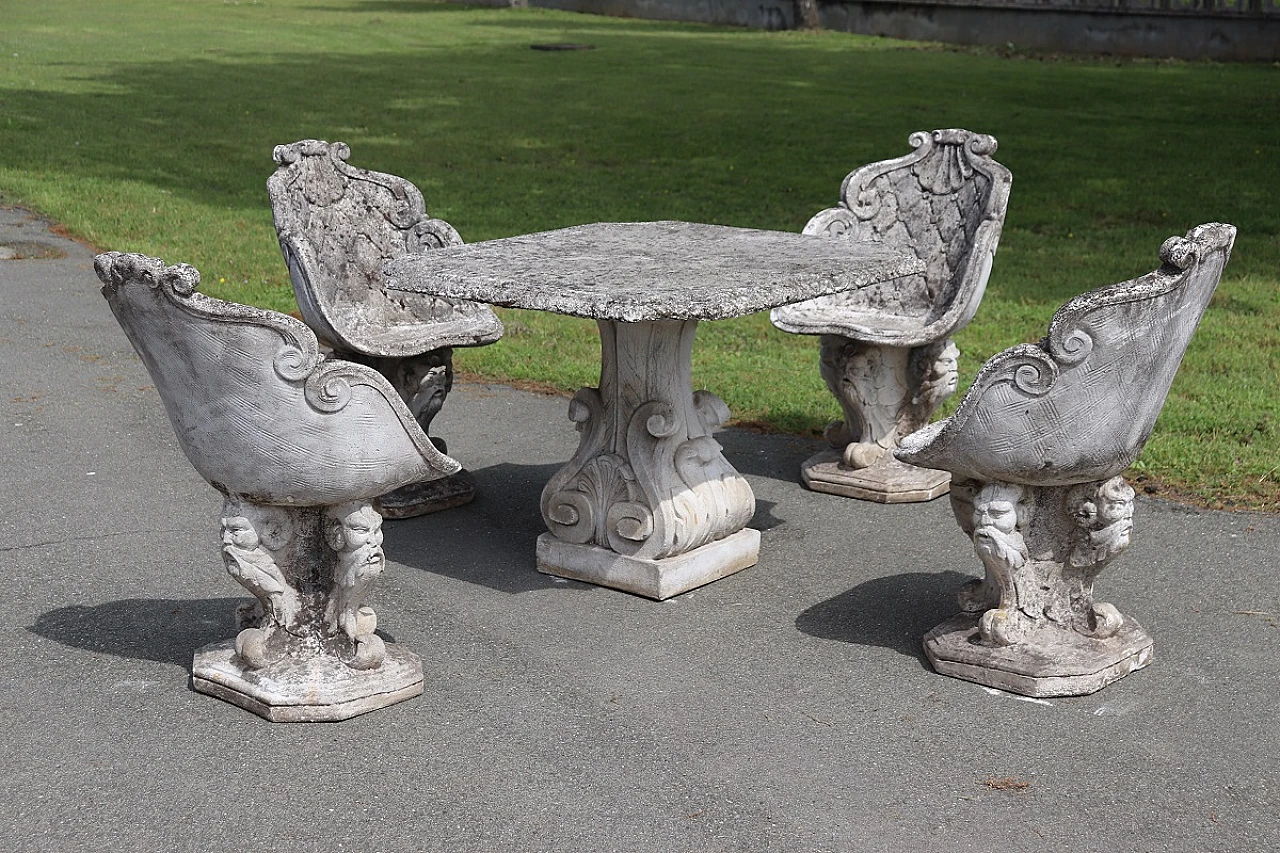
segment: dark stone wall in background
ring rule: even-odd
[[[817,0],[822,28],[854,33],[961,44],[1006,45],[1035,50],[1193,59],[1280,61],[1280,0],[978,0],[919,2],[892,0]],[[798,17],[796,0],[519,0],[519,4],[622,17],[720,24],[772,30],[795,28]],[[484,5],[514,5],[513,0],[469,0]]]

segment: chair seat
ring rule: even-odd
[[[501,339],[504,329],[502,323],[487,305],[454,303],[447,317],[412,320],[399,319],[389,322],[385,312],[367,312],[354,305],[355,310],[342,314],[334,310],[329,320],[342,339],[329,343],[371,356],[382,357],[408,357],[443,348],[487,345]]]
[[[382,358],[409,358],[447,347],[488,345],[502,338],[503,325],[488,305],[417,294],[390,293],[384,288],[383,261],[463,243],[461,237],[446,221],[428,217],[422,195],[412,183],[398,176],[357,168],[346,163],[350,153],[347,145],[310,139],[276,147],[273,156],[279,166],[267,183],[277,233],[304,322],[337,349]]]
[[[825,298],[776,309],[771,313],[771,320],[776,327],[790,333],[813,335],[836,335],[870,343],[905,345],[916,345],[930,342],[938,336],[931,331],[937,316],[932,312],[921,311],[915,314],[864,307],[843,306],[826,304]]]

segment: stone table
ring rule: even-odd
[[[537,540],[537,567],[542,572],[608,586],[661,600],[756,564],[760,532],[746,527],[755,510],[754,496],[746,481],[724,458],[711,432],[729,418],[728,408],[715,394],[691,389],[691,351],[698,321],[730,318],[921,272],[921,261],[885,247],[799,234],[667,221],[642,223],[602,223],[439,249],[386,263],[388,288],[596,319],[601,334],[602,362],[599,388],[582,388],[570,402],[569,415],[582,435],[574,457],[545,487],[540,508],[549,531]]]

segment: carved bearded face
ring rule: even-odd
[[[1077,524],[1088,531],[1089,546],[1108,555],[1112,555],[1126,548],[1131,540],[1134,491],[1121,477],[1116,477],[1103,483],[1091,494],[1080,496],[1072,508]]]
[[[330,544],[337,552],[352,553],[363,549],[370,552],[379,552],[383,541],[383,534],[381,530],[381,517],[369,507],[362,506],[333,518],[330,527]],[[370,553],[370,558],[374,557],[375,553]]]
[[[1026,548],[1018,529],[1018,506],[1023,490],[1013,485],[993,482],[983,487],[974,499],[973,532],[974,546],[980,556],[992,558],[1015,565]]]
[[[937,383],[940,388],[935,392],[940,399],[950,396],[957,390],[959,378],[958,363],[959,351],[955,344],[949,341],[940,353],[932,366],[931,380]]]
[[[241,515],[222,519],[222,541],[224,545],[247,551],[251,551],[259,547],[260,542],[257,534],[249,520]]]
[[[985,535],[995,532],[1010,534],[1017,528],[1017,504],[1021,492],[1015,487],[1002,484],[992,484],[983,488],[974,499],[974,517],[975,535],[985,531]]]

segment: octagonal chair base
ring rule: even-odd
[[[978,643],[980,614],[960,614],[928,631],[923,641],[926,654],[936,671],[942,674],[1022,695],[1034,697],[1058,697],[1090,694],[1150,664],[1153,651],[1153,640],[1138,623],[1126,616],[1118,632],[1108,639],[1093,639],[1053,625],[1040,628],[1025,641],[1009,646],[989,646]]]
[[[259,669],[250,669],[235,655],[235,640],[229,640],[204,646],[195,653],[192,684],[196,691],[220,698],[274,722],[306,722],[339,721],[395,704],[423,693],[422,663],[417,656],[387,643],[385,659],[377,669],[355,670],[333,657],[319,656],[303,660],[286,659]]]
[[[828,449],[812,456],[801,465],[801,475],[804,485],[813,491],[857,499],[883,503],[924,502],[946,494],[949,490],[951,476],[948,472],[922,468],[901,463],[888,454],[872,466],[860,469],[849,468],[841,464],[842,453],[833,449]]]

